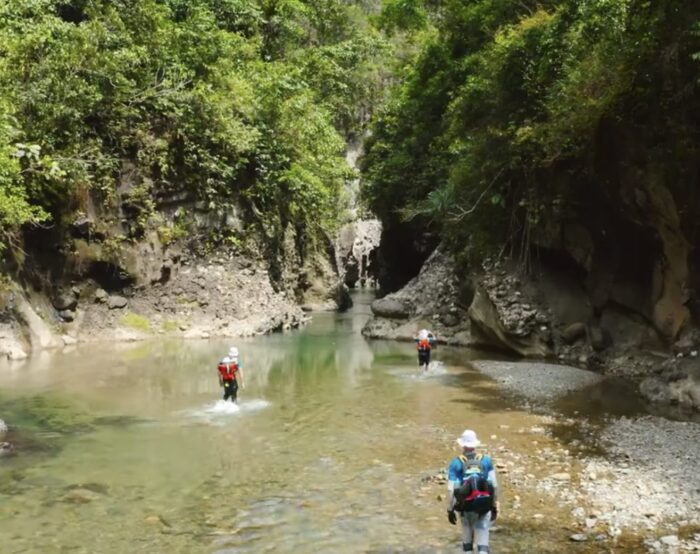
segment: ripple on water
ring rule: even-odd
[[[423,381],[429,379],[443,376],[449,373],[443,362],[439,361],[431,362],[427,371],[424,371],[412,365],[410,369],[404,368],[394,368],[389,370],[390,374],[400,378],[412,381]]]
[[[235,404],[227,401],[221,400],[208,404],[201,408],[185,411],[184,416],[215,425],[225,425],[230,417],[249,412],[257,412],[270,406],[270,402],[262,399],[250,399]]]

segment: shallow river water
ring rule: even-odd
[[[476,429],[488,448],[507,443],[509,449],[528,451],[532,438],[515,431],[538,423],[537,416],[517,408],[501,395],[498,385],[469,367],[470,351],[438,347],[434,358],[442,363],[428,376],[419,376],[411,344],[365,340],[359,332],[369,313],[366,297],[359,296],[356,308],[346,314],[315,314],[312,323],[300,331],[235,341],[241,352],[246,381],[237,411],[218,401],[220,393],[214,365],[230,346],[229,341],[184,341],[90,345],[66,353],[38,355],[26,363],[0,368],[0,415],[12,425],[10,439],[17,444],[17,455],[0,461],[0,551],[4,553],[75,553],[412,552],[458,552],[458,530],[446,522],[443,486],[427,481],[457,453],[453,442],[466,426]],[[502,517],[492,539],[492,552],[597,552],[596,547],[569,544],[568,515],[554,505],[532,505],[523,497],[521,510],[536,510],[544,515],[539,521],[516,519],[508,507],[515,493],[503,486]],[[538,445],[557,447],[556,438],[542,437]]]

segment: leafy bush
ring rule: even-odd
[[[477,0],[470,2],[447,0],[425,13],[437,32],[425,36],[420,55],[408,69],[404,80],[395,87],[385,110],[376,119],[363,164],[365,201],[390,226],[407,219],[428,229],[435,229],[459,250],[495,251],[507,246],[527,247],[534,229],[559,216],[574,202],[573,192],[603,180],[615,192],[619,184],[600,174],[595,158],[606,122],[646,145],[647,155],[662,169],[670,188],[697,187],[690,152],[697,152],[700,145],[691,129],[700,122],[697,82],[698,69],[691,56],[700,50],[697,22],[700,17],[700,5],[669,0],[650,2],[646,0]],[[407,16],[430,7],[431,2],[391,2],[387,4],[395,21],[401,21],[395,10],[405,8]],[[691,166],[679,167],[680,154]]]
[[[0,202],[0,227],[15,231],[21,224],[46,221],[61,226],[77,209],[87,213],[88,199],[98,199],[113,218],[126,205],[127,216],[136,220],[129,237],[138,239],[163,198],[182,192],[213,207],[234,202],[247,202],[251,215],[280,225],[289,220],[312,233],[335,226],[342,205],[341,188],[348,175],[341,132],[362,128],[364,121],[355,104],[369,103],[380,86],[378,72],[381,38],[368,22],[366,1],[316,0],[144,0],[137,2],[129,0],[8,0],[0,5]]]

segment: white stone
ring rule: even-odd
[[[677,546],[681,543],[677,535],[666,535],[668,536],[661,537],[659,540],[664,544],[668,546]]]

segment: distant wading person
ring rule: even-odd
[[[497,481],[494,463],[489,456],[478,454],[476,450],[480,443],[474,431],[466,429],[456,441],[462,449],[462,454],[451,461],[448,470],[448,519],[451,524],[456,525],[458,512],[462,527],[462,551],[467,552],[489,553],[489,531],[491,522],[497,519],[499,505],[497,499]]]
[[[239,353],[237,347],[231,347],[227,356],[222,359],[217,366],[220,386],[224,388],[223,400],[225,401],[230,398],[233,403],[237,403],[237,394],[239,386],[239,379],[241,388],[245,388],[243,378],[242,364],[239,358]]]
[[[429,368],[432,347],[435,342],[435,337],[433,333],[425,329],[421,329],[418,334],[414,339],[417,344],[418,361],[419,367],[422,371],[427,371]]]

